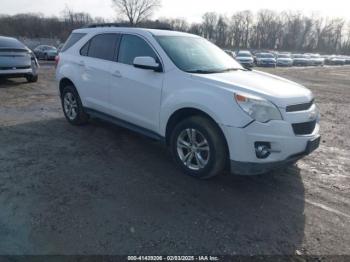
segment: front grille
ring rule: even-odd
[[[304,111],[310,109],[313,104],[314,104],[314,100],[313,100],[308,103],[299,104],[295,105],[291,105],[286,107],[286,112],[291,112]]]
[[[292,124],[292,125],[295,135],[307,135],[312,134],[316,127],[317,121],[315,120],[316,121],[302,123]]]

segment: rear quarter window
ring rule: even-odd
[[[64,52],[70,48],[74,45],[87,34],[83,33],[72,33],[69,37],[66,42],[62,48],[61,52]]]

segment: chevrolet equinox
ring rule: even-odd
[[[249,175],[265,173],[275,168],[294,163],[318,148],[320,142],[319,127],[319,114],[312,92],[298,84],[282,78],[243,67],[218,47],[201,37],[185,33],[163,30],[132,28],[112,26],[96,25],[73,31],[57,59],[57,71],[56,75],[64,114],[68,122],[74,125],[81,125],[86,123],[90,117],[97,117],[156,139],[164,141],[169,147],[176,163],[186,174],[203,179],[215,176],[227,167],[234,174]]]

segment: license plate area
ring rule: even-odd
[[[308,142],[306,150],[306,154],[310,154],[317,149],[320,145],[321,137],[319,136],[309,141]]]

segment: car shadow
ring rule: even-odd
[[[0,227],[0,254],[93,254],[97,255],[144,254],[178,254],[185,255],[222,254],[258,255],[265,254],[292,254],[301,249],[304,235],[304,188],[299,169],[294,167],[260,176],[244,177],[225,174],[208,181],[202,181],[183,175],[175,166],[168,151],[164,145],[126,130],[98,121],[93,121],[88,125],[81,127],[70,126],[63,118],[0,128]]]
[[[21,85],[26,84],[28,83],[26,79],[24,78],[11,79],[7,78],[1,78],[0,76],[0,88],[5,88],[13,86],[17,86]]]

